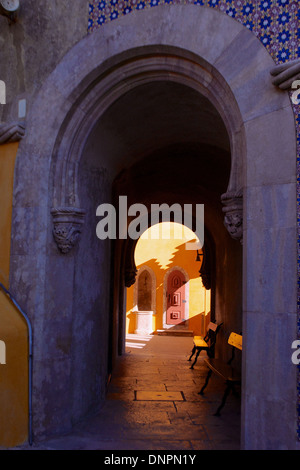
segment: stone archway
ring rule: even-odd
[[[294,119],[288,96],[271,86],[269,74],[273,61],[261,44],[246,28],[216,11],[183,5],[160,7],[123,18],[108,25],[78,43],[51,74],[38,94],[29,114],[27,123],[28,135],[21,143],[18,154],[14,200],[11,266],[11,284],[32,320],[35,334],[34,429],[37,437],[65,431],[91,409],[96,409],[105,390],[105,365],[107,361],[109,324],[102,319],[113,303],[120,304],[118,288],[111,292],[108,271],[113,262],[105,248],[94,257],[96,242],[86,230],[83,219],[94,220],[93,207],[83,207],[78,184],[80,161],[88,138],[103,113],[128,91],[140,85],[161,80],[175,82],[193,89],[208,99],[217,110],[228,132],[232,162],[229,184],[223,200],[227,219],[232,227],[231,212],[240,216],[243,205],[243,321],[244,337],[243,382],[243,447],[248,448],[275,446],[278,439],[287,448],[292,447],[296,438],[291,428],[296,419],[296,371],[289,359],[290,346],[296,334],[296,286],[288,282],[288,273],[296,271],[296,167],[295,163],[296,141],[290,138],[294,130]],[[110,201],[109,184],[114,168],[103,172],[96,168],[93,191],[101,196],[102,200]],[[99,283],[84,269],[85,263],[94,267]],[[268,409],[271,432],[266,427],[263,409]],[[286,422],[275,424],[283,408]],[[77,243],[83,230],[86,238],[81,247]],[[81,295],[74,296],[75,287],[82,287]],[[279,279],[283,284],[284,294],[277,289]],[[49,390],[48,380],[56,384],[56,388]],[[84,242],[90,251],[83,255]],[[53,222],[55,238],[59,248],[53,243]],[[282,382],[291,384],[288,392]],[[77,366],[85,362],[85,370]],[[112,336],[117,327],[112,324]],[[84,282],[89,288],[88,292],[84,290]],[[135,36],[129,33],[134,26]],[[275,252],[280,254],[280,259],[274,257]]]

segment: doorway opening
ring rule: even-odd
[[[204,287],[200,274],[203,261],[203,250],[189,250],[187,245],[198,240],[192,230],[180,224],[172,222],[163,222],[152,226],[145,231],[137,242],[134,253],[135,262],[137,269],[137,274],[135,283],[127,289],[126,314],[126,334],[146,335],[151,334],[180,334],[188,336],[203,335],[211,318],[211,290]]]

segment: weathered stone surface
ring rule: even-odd
[[[12,289],[22,301],[34,324],[36,365],[34,377],[35,436],[62,432],[98,406],[105,392],[106,382],[115,358],[122,348],[124,298],[123,245],[117,243],[112,257],[110,242],[98,240],[95,233],[97,204],[112,201],[112,179],[127,167],[133,151],[137,161],[149,154],[145,136],[140,133],[135,141],[126,126],[103,148],[97,138],[97,130],[111,132],[104,117],[110,109],[113,124],[118,109],[126,114],[125,97],[132,90],[132,103],[137,104],[135,90],[144,83],[172,80],[201,94],[215,106],[227,130],[231,147],[231,171],[227,191],[243,190],[244,203],[243,290],[241,271],[241,246],[229,237],[222,225],[221,193],[217,195],[213,172],[204,176],[210,185],[203,191],[204,182],[190,194],[190,178],[174,194],[184,202],[188,196],[194,202],[204,196],[209,208],[206,220],[215,244],[216,270],[212,275],[214,282],[216,320],[226,323],[218,352],[225,350],[226,336],[231,328],[245,327],[243,407],[244,444],[246,448],[258,447],[265,443],[270,449],[278,444],[278,436],[269,430],[278,418],[281,405],[286,414],[280,423],[283,446],[295,448],[295,403],[296,399],[295,368],[287,355],[296,324],[296,208],[291,203],[296,180],[296,146],[294,118],[288,96],[272,86],[265,91],[271,59],[258,41],[238,23],[214,10],[190,5],[159,7],[125,17],[84,38],[86,27],[84,14],[87,3],[77,0],[69,17],[60,17],[67,9],[61,2],[56,10],[42,7],[42,1],[38,2],[38,9],[27,10],[17,29],[5,30],[8,53],[4,53],[5,80],[9,81],[10,70],[19,70],[12,78],[15,99],[25,96],[30,103],[27,124],[28,135],[20,144],[15,175],[11,276]],[[76,248],[62,257],[53,241],[51,207],[82,207],[86,212],[86,227]],[[140,190],[148,200],[166,194],[161,190],[154,193],[152,180],[145,180],[148,184],[140,185]],[[63,28],[65,20],[72,22],[73,14],[80,18],[78,30]],[[155,127],[140,125],[139,130],[156,141]],[[274,412],[267,417],[259,401],[267,389],[268,396],[262,399],[268,412],[274,404]],[[280,381],[283,369],[288,386],[283,390]],[[171,137],[172,119],[165,122],[167,132]],[[34,14],[39,20],[28,37]],[[280,348],[275,361],[272,355],[280,340]],[[271,368],[265,373],[265,356]],[[113,286],[111,268],[116,268]],[[118,149],[127,148],[127,154],[114,150]],[[225,170],[221,185],[229,175]],[[15,113],[12,106],[5,113]],[[195,165],[191,165],[190,176],[195,170]],[[40,48],[32,47],[40,40]],[[57,380],[53,389],[48,385]],[[281,334],[286,327],[290,333]]]
[[[295,119],[290,105],[281,109],[253,119],[245,123],[247,139],[247,165],[246,186],[256,186],[269,184],[290,183],[294,183],[296,176],[295,170],[296,162],[296,139],[292,137],[295,129]]]
[[[297,449],[297,443],[293,444],[287,436],[293,434],[294,424],[296,413],[296,402],[290,399],[293,393],[297,379],[297,372],[295,367],[291,367],[291,356],[292,352],[291,345],[296,335],[296,320],[295,315],[284,312],[276,314],[271,310],[266,308],[263,314],[256,311],[244,313],[244,328],[247,333],[243,337],[243,343],[249,352],[249,357],[243,356],[244,385],[247,389],[244,399],[244,411],[245,427],[242,433],[243,445],[248,449],[268,449],[272,448],[280,450]],[[253,430],[258,426],[263,426],[263,432],[259,434]],[[266,337],[270,339],[271,347],[266,343]],[[278,363],[282,364],[279,371]]]
[[[288,105],[288,97],[284,94],[270,86],[270,75],[269,71],[274,63],[272,59],[265,48],[258,47],[258,39],[245,28],[234,39],[220,56],[214,65],[227,81],[236,98],[245,122]],[[246,94],[247,100],[244,99]]]
[[[46,78],[70,48],[87,34],[88,18],[88,1],[76,0],[72,1],[72,9],[67,3],[57,2],[46,2],[42,0],[22,0],[16,23],[10,24],[7,18],[0,16],[0,48],[1,52],[0,61],[1,78],[7,84],[7,106],[0,106],[0,120],[17,120],[17,99],[22,97],[27,99],[29,110],[32,102],[32,95],[39,89]]]

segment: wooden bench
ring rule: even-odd
[[[197,361],[199,355],[202,350],[206,350],[208,357],[213,357],[217,334],[222,324],[222,323],[218,325],[212,322],[208,324],[206,335],[204,337],[200,336],[194,336],[193,340],[194,344],[191,355],[188,360],[190,362],[196,352],[196,356],[194,361],[190,368],[193,369]]]
[[[215,416],[220,416],[220,411],[225,406],[226,400],[231,390],[236,396],[237,394],[235,386],[241,384],[241,375],[239,371],[232,366],[232,362],[234,359],[236,350],[242,350],[242,335],[237,334],[232,332],[229,337],[228,342],[232,347],[232,355],[230,359],[227,363],[223,362],[221,359],[209,358],[204,360],[209,369],[205,382],[199,394],[203,395],[204,390],[208,384],[210,378],[213,373],[220,377],[221,379],[225,380],[226,386],[222,401],[215,414]]]

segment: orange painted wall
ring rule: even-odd
[[[210,292],[205,289],[199,276],[199,270],[201,266],[201,262],[196,262],[196,250],[186,250],[186,242],[195,241],[195,235],[191,230],[184,227],[184,233],[182,233],[182,227],[177,224],[165,224],[158,224],[166,230],[158,232],[158,225],[148,229],[138,241],[135,252],[135,257],[136,265],[138,269],[146,265],[154,271],[156,278],[156,313],[153,317],[152,326],[153,332],[163,328],[163,313],[164,305],[163,301],[164,291],[164,278],[169,269],[176,267],[180,267],[188,274],[189,300],[189,318],[188,329],[193,331],[195,335],[203,335],[210,318]],[[136,326],[136,314],[134,313],[137,309],[135,302],[134,289],[137,287],[134,285],[127,289],[127,304],[126,333],[134,333]],[[171,229],[168,233],[168,225]]]
[[[26,322],[6,295],[0,290],[0,340],[5,342],[6,356],[6,364],[0,364],[0,446],[11,447],[24,443],[28,436],[28,335]],[[10,247],[11,233],[12,207],[14,172],[15,163],[18,147],[17,143],[0,145],[0,206],[1,210],[0,225],[0,282],[7,288],[9,288]]]
[[[0,281],[8,288],[9,276],[10,252],[11,225],[12,211],[13,183],[15,161],[18,147],[18,143],[11,143],[11,144],[0,145],[0,205],[1,209],[0,226]]]

